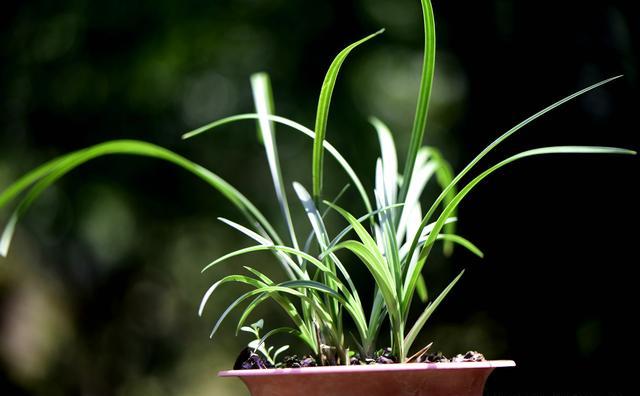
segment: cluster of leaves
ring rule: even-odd
[[[245,120],[256,120],[268,163],[276,195],[288,234],[286,242],[261,212],[240,192],[216,174],[171,151],[146,142],[125,140],[110,141],[59,157],[29,172],[0,194],[0,209],[23,194],[0,238],[0,253],[6,255],[17,222],[33,202],[46,188],[68,172],[91,159],[112,154],[124,154],[154,157],[171,162],[198,176],[219,191],[237,207],[247,220],[247,226],[224,218],[220,220],[253,241],[255,245],[232,252],[212,262],[203,271],[230,258],[259,251],[271,251],[288,278],[285,282],[276,282],[254,268],[246,267],[247,275],[233,274],[220,279],[207,290],[200,305],[200,315],[215,290],[221,285],[232,282],[245,284],[253,288],[237,298],[222,314],[213,328],[212,337],[229,313],[244,302],[249,301],[237,323],[236,331],[255,329],[244,325],[257,306],[268,300],[275,301],[291,319],[293,326],[274,328],[252,345],[260,351],[266,339],[277,333],[288,333],[299,337],[319,359],[320,364],[349,364],[350,349],[345,332],[345,314],[355,326],[354,342],[361,356],[372,356],[377,348],[376,341],[383,323],[388,322],[391,330],[391,355],[404,362],[416,337],[432,314],[460,278],[462,272],[434,299],[428,298],[422,272],[436,241],[442,241],[445,253],[450,253],[455,243],[482,257],[482,254],[472,243],[455,233],[456,208],[472,189],[493,172],[517,160],[538,155],[568,153],[600,153],[633,154],[632,151],[615,148],[583,146],[562,146],[538,148],[515,154],[489,167],[464,184],[462,180],[486,154],[523,127],[547,112],[595,88],[619,77],[614,77],[585,88],[537,112],[498,137],[456,174],[434,147],[422,146],[434,73],[435,55],[435,29],[433,11],[429,0],[421,0],[425,35],[425,51],[417,107],[404,169],[400,175],[393,136],[381,120],[372,118],[371,122],[380,142],[381,155],[376,164],[373,204],[359,177],[338,150],[325,139],[332,93],[342,64],[353,49],[382,32],[377,32],[348,46],[337,55],[327,72],[319,97],[314,130],[276,114],[268,75],[261,73],[251,77],[256,112],[226,118],[204,126],[183,136],[190,138],[225,124]],[[301,240],[294,226],[279,162],[275,130],[275,124],[282,124],[313,139],[312,194],[299,183],[293,183],[293,189],[307,216],[313,232]],[[357,191],[363,205],[363,215],[355,216],[337,205],[341,193],[331,201],[323,199],[323,164],[325,151],[338,162]],[[354,254],[366,268],[376,283],[372,307],[365,309],[352,278],[338,256],[343,250]],[[327,230],[323,220],[332,210],[344,219],[346,227],[333,236]],[[426,185],[433,178],[442,191],[423,211],[421,196]],[[412,324],[409,320],[409,313],[417,293],[423,305],[422,313]]]
[[[250,342],[248,343],[247,347],[253,351],[253,353],[258,352],[263,356],[272,367],[278,367],[277,359],[279,355],[289,349],[289,345],[284,345],[274,350],[275,347],[266,345],[262,340],[260,333],[264,326],[264,320],[262,318],[249,326],[244,326],[239,330],[252,334],[255,338]]]

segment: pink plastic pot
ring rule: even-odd
[[[360,366],[338,366],[289,369],[235,370],[218,372],[220,377],[239,377],[247,386],[252,396],[329,396],[333,395],[350,396],[428,396],[482,396],[486,379],[496,367],[514,367],[516,362],[508,360],[491,361],[456,363],[418,363]]]

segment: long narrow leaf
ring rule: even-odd
[[[221,285],[225,283],[232,282],[238,282],[247,284],[258,288],[266,285],[262,282],[250,277],[242,275],[229,275],[214,283],[205,293],[203,297],[199,306],[198,313],[199,316],[202,316],[205,307],[210,298],[215,290]]]
[[[259,251],[278,251],[294,255],[309,262],[323,272],[332,272],[323,263],[312,256],[306,253],[291,247],[280,245],[258,245],[236,250],[221,257],[220,257],[203,268],[201,272],[203,272],[220,263],[233,257]]]
[[[380,147],[383,171],[384,179],[384,190],[385,200],[384,205],[389,205],[397,203],[398,172],[397,155],[393,137],[388,127],[381,121],[372,116],[369,121],[374,127],[377,133]]]
[[[454,178],[454,174],[451,166],[444,158],[438,150],[432,147],[427,147],[431,159],[436,165],[435,171],[436,175],[436,179],[442,190],[445,190],[452,182]],[[443,206],[447,206],[455,196],[457,192],[455,185],[449,189],[443,200]],[[443,245],[443,251],[445,256],[449,256],[453,251],[453,242],[449,241],[445,241]],[[450,223],[444,227],[447,234],[454,234],[456,229],[456,223]],[[452,216],[456,216],[456,211],[452,212]]]
[[[449,193],[464,176],[486,155],[497,146],[516,132],[539,117],[571,100],[596,88],[622,77],[623,76],[619,75],[599,82],[578,91],[564,98],[541,110],[513,127],[496,139],[483,150],[468,164],[464,168],[441,193],[432,204],[432,206],[423,218],[421,228],[427,224],[441,202],[447,197]],[[418,243],[418,236],[417,233],[409,250],[412,254]]]
[[[323,146],[335,159],[338,163],[345,171],[356,187],[365,206],[368,212],[372,211],[372,207],[366,191],[363,186],[360,180],[355,172],[341,154],[325,139],[323,142]],[[243,120],[260,119],[259,115],[251,113],[227,117],[213,122],[196,129],[183,135],[182,139],[188,139],[226,124]],[[300,132],[314,140],[316,135],[314,131],[296,122],[281,116],[269,115],[264,117],[272,121],[289,127],[293,130]]]
[[[512,156],[494,165],[486,170],[476,177],[462,188],[451,202],[443,211],[440,215],[426,241],[415,266],[409,268],[406,277],[402,303],[403,309],[407,309],[411,301],[419,273],[420,273],[434,241],[437,237],[445,222],[448,217],[456,208],[465,196],[486,177],[498,169],[517,160],[533,156],[551,154],[575,154],[579,153],[596,154],[617,154],[636,155],[634,151],[618,148],[590,146],[556,146],[533,149],[525,151]]]
[[[465,271],[463,270],[438,296],[433,302],[429,304],[425,310],[416,321],[407,335],[404,340],[404,349],[408,352],[416,337],[422,329],[426,322],[455,285],[463,275]]]
[[[483,252],[474,244],[465,238],[455,234],[439,234],[437,238],[438,240],[442,240],[446,242],[456,243],[464,247],[471,252],[481,258],[485,257],[484,256]]]
[[[304,277],[303,271],[300,268],[287,254],[281,250],[274,250],[275,254],[290,279],[295,279],[299,277]],[[274,246],[274,243],[270,240],[239,224],[227,219],[219,217],[218,219],[222,222],[239,231],[262,245],[270,247]]]
[[[292,244],[295,249],[299,249],[298,241],[295,234],[281,171],[276,141],[276,135],[273,123],[266,117],[274,112],[273,96],[269,76],[265,73],[258,73],[251,76],[251,84],[256,112],[259,116],[258,125],[258,129],[261,135],[267,158],[272,179],[278,202],[288,230]]]
[[[262,214],[248,199],[232,186],[217,175],[201,166],[194,163],[179,155],[161,147],[146,142],[131,140],[116,140],[99,144],[67,155],[60,161],[51,161],[18,181],[8,188],[6,195],[2,194],[4,200],[14,197],[29,186],[28,182],[34,182],[39,175],[40,179],[21,202],[13,213],[0,241],[0,255],[6,256],[13,235],[15,224],[40,194],[49,186],[67,173],[88,161],[101,156],[117,154],[145,156],[165,160],[179,166],[201,178],[221,193],[244,214],[247,219],[259,229],[264,229],[270,237],[280,244],[280,238],[271,225]]]
[[[382,33],[385,29],[382,29],[348,46],[339,53],[333,61],[328,70],[322,86],[318,102],[315,127],[314,129],[316,134],[314,140],[312,166],[313,190],[313,197],[319,204],[322,188],[322,180],[323,158],[324,148],[323,144],[325,137],[331,99],[339,71],[344,61],[350,52],[359,45],[376,36]]]
[[[411,138],[403,174],[403,185],[400,191],[399,198],[399,202],[404,202],[413,172],[416,156],[422,144],[427,120],[427,116],[432,87],[435,65],[436,40],[434,14],[430,0],[421,0],[425,40],[424,47],[423,62],[419,92],[414,121],[411,134]]]

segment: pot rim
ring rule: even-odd
[[[471,369],[482,369],[504,367],[515,367],[516,363],[512,360],[491,360],[479,362],[457,362],[435,363],[404,363],[365,365],[342,366],[330,366],[298,368],[284,368],[244,370],[233,370],[219,371],[218,377],[251,377],[270,376],[295,375],[347,374],[357,372],[379,372],[402,371],[430,370]]]

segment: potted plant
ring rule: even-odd
[[[287,236],[283,237],[251,201],[221,177],[184,157],[151,143],[132,140],[110,141],[57,157],[28,173],[0,193],[0,208],[18,200],[0,239],[0,253],[6,257],[17,222],[42,192],[59,178],[84,163],[100,156],[119,154],[153,157],[173,163],[198,176],[228,198],[245,218],[245,224],[227,219],[220,220],[253,241],[254,245],[230,253],[210,263],[203,271],[234,257],[260,251],[271,251],[289,280],[276,282],[254,268],[246,267],[246,274],[231,274],[217,281],[205,292],[199,310],[200,316],[218,287],[231,282],[251,286],[250,290],[242,294],[221,314],[211,333],[212,338],[228,314],[244,302],[248,302],[235,329],[252,334],[253,338],[234,366],[234,370],[221,372],[220,376],[238,376],[245,382],[253,395],[343,394],[372,396],[378,394],[478,395],[482,393],[485,380],[494,368],[515,366],[510,360],[486,360],[476,351],[459,355],[450,360],[430,350],[431,344],[414,348],[414,341],[430,317],[463,275],[463,270],[434,298],[428,295],[422,272],[437,242],[448,255],[456,244],[482,257],[482,253],[473,243],[455,233],[457,207],[474,187],[495,171],[517,160],[539,155],[573,153],[616,154],[636,154],[629,150],[607,147],[581,146],[557,146],[532,149],[511,156],[489,167],[463,185],[462,181],[490,151],[531,122],[559,106],[619,77],[609,78],[581,90],[539,111],[498,137],[456,174],[436,148],[422,145],[435,66],[435,24],[431,1],[421,0],[425,37],[425,48],[417,107],[404,167],[400,171],[392,133],[377,117],[370,120],[380,143],[380,156],[374,168],[375,186],[372,194],[366,191],[360,178],[340,152],[325,139],[332,93],[342,64],[353,49],[380,34],[381,30],[346,47],[334,59],[327,73],[319,97],[314,129],[275,114],[269,77],[261,72],[250,77],[256,112],[224,118],[185,134],[183,138],[188,139],[230,123],[249,119],[257,122]],[[281,173],[275,133],[275,124],[280,124],[313,140],[311,193],[300,183],[293,182],[293,191],[307,215],[313,232],[303,236],[293,223],[286,185]],[[337,196],[326,199],[323,188],[325,150],[335,160],[348,176],[361,202],[361,210],[355,215],[342,208],[339,202],[345,187]],[[371,307],[365,307],[349,270],[343,263],[345,253],[355,255],[374,280],[375,290]],[[264,321],[247,324],[257,306],[268,300],[280,305],[293,324],[274,328],[263,333]],[[301,339],[308,349],[279,361],[288,346],[276,349],[268,346],[269,338],[282,332]],[[423,211],[422,192],[430,180],[437,182],[442,191]],[[344,229],[334,234],[329,233],[323,219],[329,214],[338,216],[344,220]],[[378,342],[383,324],[390,327],[390,344],[388,348]],[[409,311],[418,299],[422,305],[422,315],[410,322]]]

